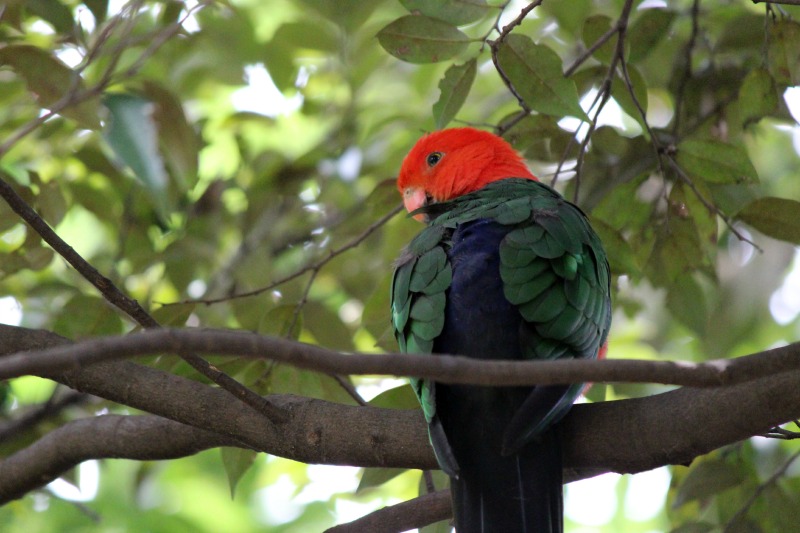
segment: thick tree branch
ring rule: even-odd
[[[128,362],[111,362],[59,373],[53,372],[41,374],[79,390],[234,439],[241,446],[308,463],[433,469],[437,466],[428,443],[425,424],[420,412],[351,406],[285,395],[271,397],[289,414],[286,421],[275,426],[224,391],[190,380]],[[667,464],[686,464],[695,457],[731,443],[759,434],[800,416],[800,372],[784,372],[730,386],[699,389],[689,387],[645,398],[575,406],[561,424],[566,480],[574,480],[606,472],[635,473]],[[62,344],[69,342],[53,333],[6,326],[0,328],[0,353]],[[0,493],[13,492],[13,480],[0,476]],[[635,435],[624,448],[619,445],[620,435]],[[739,404],[748,409],[730,409]]]
[[[158,329],[160,325],[136,300],[131,298],[113,284],[111,280],[104,276],[78,253],[54,231],[46,221],[0,176],[0,195],[17,215],[23,220],[82,276],[98,290],[107,301],[125,313],[145,329]],[[178,354],[198,372],[217,384],[254,409],[273,420],[278,420],[285,415],[278,409],[249,389],[195,354],[185,351]]]
[[[183,457],[209,448],[237,445],[237,441],[219,434],[175,422],[156,416],[129,416],[106,415],[73,421],[52,431],[36,442],[0,462],[0,503],[20,498],[26,493],[52,481],[76,465],[89,459],[112,458],[123,458],[139,460],[159,460]]]
[[[324,533],[359,533],[367,531],[374,533],[393,533],[411,530],[452,517],[452,505],[449,491],[444,490],[421,496],[412,500],[378,510],[354,521],[330,528]]]
[[[56,416],[68,407],[85,402],[92,397],[91,396],[73,391],[63,394],[57,389],[53,396],[46,402],[27,411],[23,415],[8,421],[0,423],[0,442],[13,438],[17,434],[37,425],[48,418]]]
[[[170,329],[162,328],[128,335],[99,338],[65,345],[7,355],[0,360],[0,380],[30,374],[40,374],[80,368],[101,362],[141,355],[190,352],[268,359],[301,368],[330,374],[415,376],[450,383],[511,386],[534,384],[554,384],[584,382],[639,382],[704,387],[733,385],[784,372],[800,372],[800,342],[744,357],[699,363],[633,360],[486,361],[457,356],[442,356],[431,357],[407,354],[342,354],[322,347],[241,331],[213,329]],[[0,326],[1,333],[10,326]]]

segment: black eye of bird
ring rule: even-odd
[[[435,166],[442,158],[444,154],[440,152],[433,152],[428,154],[426,160],[427,166],[431,167]]]

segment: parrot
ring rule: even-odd
[[[525,360],[589,359],[605,357],[611,318],[610,271],[603,245],[582,210],[540,181],[528,170],[523,158],[504,139],[488,131],[465,127],[433,131],[417,141],[402,163],[396,182],[408,214],[426,225],[397,258],[391,283],[391,324],[401,352],[412,354],[450,354],[485,360]],[[456,533],[550,533],[563,531],[563,494],[562,459],[557,425],[584,389],[584,384],[533,386],[480,386],[438,383],[433,380],[409,378],[428,425],[429,438],[440,468],[449,476]]]

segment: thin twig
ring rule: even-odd
[[[517,17],[503,27],[498,37],[499,38],[493,42],[497,45],[501,44],[511,32],[513,29],[521,24],[531,11],[543,3],[543,0],[536,0],[521,10]]]
[[[370,405],[359,393],[347,377],[337,374],[329,373],[328,376],[335,380],[344,391],[359,405],[365,407]]]
[[[351,522],[335,526],[326,530],[325,533],[359,533],[367,531],[371,533],[393,533],[416,529],[452,517],[452,504],[449,491],[444,490],[423,495],[409,501],[382,508]]]
[[[642,122],[650,138],[652,146],[654,150],[658,167],[659,173],[662,177],[665,175],[663,165],[661,158],[662,151],[661,146],[647,119],[646,112],[635,93],[634,87],[629,74],[626,61],[622,60],[620,62],[623,80],[634,104],[642,120]]]
[[[581,173],[584,160],[592,134],[596,127],[600,114],[611,96],[611,87],[619,62],[624,62],[624,40],[627,29],[628,21],[633,4],[633,0],[626,0],[618,20],[612,29],[618,34],[615,52],[609,65],[608,71],[597,96],[590,109],[597,103],[596,114],[589,124],[588,129],[580,146],[576,163],[575,185],[574,192],[574,201],[578,201]]]
[[[508,5],[512,2],[508,0],[502,4],[497,6],[498,13],[491,27],[481,38],[483,42],[480,49],[482,53],[485,47],[489,42],[488,38],[495,31],[499,34],[503,31],[499,26],[500,19]]]
[[[785,473],[792,464],[800,455],[800,449],[787,459],[784,464],[775,471],[771,476],[758,486],[748,500],[725,525],[722,533],[727,533],[734,530],[738,521],[743,518],[752,506],[766,489],[777,482]]]
[[[77,405],[88,400],[92,396],[76,391],[70,391],[65,394],[59,394],[60,390],[58,387],[55,392],[48,401],[44,403],[16,418],[3,423],[0,427],[0,442],[5,442],[9,439],[44,420],[57,415],[70,406]]]
[[[621,382],[656,383],[697,387],[725,387],[783,374],[800,373],[800,342],[748,356],[699,363],[635,360],[610,360],[600,361],[576,359],[552,361],[492,361],[442,354],[434,357],[417,354],[380,354],[342,353],[314,345],[242,331],[192,328],[182,329],[159,328],[118,336],[95,338],[70,344],[6,355],[0,358],[0,379],[10,379],[26,375],[46,375],[122,358],[180,352],[192,352],[267,360],[290,364],[297,368],[332,374],[413,376],[442,382],[494,386],[546,385],[585,382]]]
[[[190,299],[163,305],[174,305],[196,303],[210,305],[236,299],[257,296],[295,279],[309,272],[318,271],[328,263],[343,253],[358,246],[373,233],[401,211],[404,207],[400,204],[368,227],[359,235],[340,247],[329,251],[325,257],[313,263],[309,264],[286,276],[259,288],[218,298],[202,299]]]
[[[668,163],[678,176],[692,191],[701,203],[710,211],[720,217],[732,233],[741,241],[749,244],[759,251],[763,253],[763,249],[741,233],[734,225],[732,220],[714,204],[702,195],[692,180],[669,153],[664,153]]]
[[[16,192],[6,181],[0,178],[0,194],[14,211],[78,272],[103,294],[104,298],[125,313],[143,328],[157,328],[161,326],[139,304],[116,287],[111,280],[101,274],[62,239],[51,228]],[[83,91],[78,91],[78,84],[74,83],[61,99],[52,106],[49,112],[25,125],[0,146],[0,156],[49,118],[68,106],[102,93],[111,83],[134,75],[140,63],[135,61],[134,66],[117,75],[114,71],[125,48],[121,43],[113,53],[110,63],[100,81],[92,87]],[[268,401],[219,370],[203,359],[191,353],[180,353],[181,357],[197,371],[273,421],[278,422],[285,419],[285,413]],[[139,60],[144,60],[150,55],[180,28],[185,18],[155,35],[150,46],[140,55]],[[110,33],[105,33],[96,43],[97,48],[89,53],[89,57],[97,57],[99,48],[108,40]],[[133,17],[129,16],[123,31],[123,38],[133,30]],[[135,12],[141,7],[142,2],[129,4],[128,10]],[[88,64],[88,60],[79,68],[84,69]],[[187,10],[187,17],[195,10]],[[114,22],[111,27],[121,23]]]
[[[694,50],[699,32],[699,6],[700,0],[694,0],[691,11],[692,27],[690,37],[684,52],[684,56],[685,65],[678,86],[676,93],[676,99],[674,109],[673,135],[676,135],[679,129],[685,89],[688,82],[692,75],[692,59]]]
[[[159,323],[135,300],[123,293],[111,280],[104,276],[69,245],[21,198],[7,182],[0,177],[0,195],[16,213],[82,276],[88,281],[103,295],[106,300],[132,318],[137,324],[146,329],[155,329],[160,327]],[[282,410],[218,369],[203,359],[191,353],[181,352],[181,357],[197,371],[273,421],[278,422],[286,418]]]
[[[778,426],[770,429],[763,437],[783,440],[793,440],[800,439],[800,432],[787,430]]]
[[[584,63],[590,56],[602,46],[612,37],[620,31],[619,23],[616,24],[608,30],[601,36],[587,49],[568,67],[564,73],[564,77],[570,77],[580,65]]]
[[[498,59],[498,55],[500,47],[514,28],[520,25],[530,12],[541,4],[544,0],[536,0],[521,10],[517,17],[502,28],[497,39],[493,41],[486,41],[490,45],[492,62],[501,79],[509,91],[516,99],[524,113],[510,125],[501,130],[498,126],[498,134],[505,132],[512,126],[517,123],[530,113],[531,109],[521,96],[514,86],[510,79],[501,66]]]
[[[291,322],[283,338],[291,339],[294,335],[302,308],[307,302],[311,288],[319,272],[319,268],[311,269],[311,274],[307,282],[302,295],[300,299],[295,306]],[[329,373],[327,375],[336,381],[339,386],[352,398],[360,405],[364,406],[369,405],[358,392],[349,380],[339,374]],[[272,371],[271,367],[268,372]]]

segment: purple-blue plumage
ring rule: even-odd
[[[504,435],[513,417],[532,392],[533,387],[485,387],[436,384],[437,411],[460,470],[459,479],[452,479],[457,532],[548,532],[561,530],[562,492],[561,459],[556,436],[552,430],[509,455],[502,454]],[[484,218],[459,225],[453,233],[448,255],[453,271],[453,278],[447,296],[445,327],[434,343],[434,353],[453,353],[481,359],[524,359],[519,332],[523,321],[517,308],[506,300],[499,272],[499,244],[510,228]],[[540,399],[552,407],[565,395],[566,387],[539,387]]]

